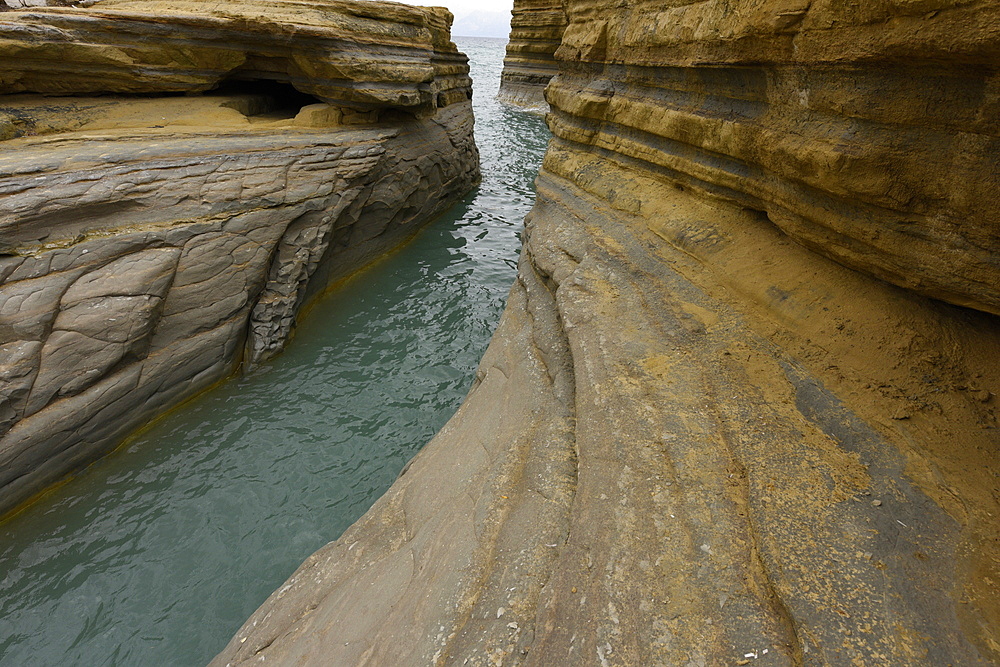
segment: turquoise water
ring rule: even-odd
[[[495,101],[506,40],[457,37],[458,46],[470,56],[475,87],[476,135],[482,155],[483,185],[400,251],[328,296],[306,316],[287,352],[248,377],[235,379],[193,401],[0,528],[0,665],[203,665],[221,649],[246,618],[309,554],[343,532],[387,489],[407,460],[443,425],[464,397],[514,278],[522,221],[533,200],[533,181],[549,134],[540,118],[505,107]]]

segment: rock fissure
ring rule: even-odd
[[[733,444],[728,421],[719,415],[719,433],[729,455],[732,468],[735,472],[729,474],[730,479],[736,479],[733,490],[740,496],[738,503],[743,511],[739,513],[745,518],[746,524],[745,534],[748,544],[748,560],[749,568],[756,573],[755,580],[760,581],[763,589],[759,596],[770,602],[774,614],[781,622],[787,634],[787,640],[784,647],[789,654],[793,665],[800,666],[807,664],[803,642],[799,639],[794,616],[790,613],[775,584],[775,580],[769,572],[760,552],[761,529],[755,520],[748,482],[748,472]],[[705,386],[710,388],[710,402],[718,403],[718,385],[711,376],[705,376]]]

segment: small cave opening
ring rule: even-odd
[[[249,118],[256,120],[282,120],[294,118],[304,106],[322,103],[321,99],[300,91],[290,84],[280,81],[259,79],[247,80],[230,79],[224,81],[216,88],[205,95],[224,97],[228,98],[224,106],[235,109]]]
[[[411,110],[399,108],[388,108],[379,111],[377,116],[379,121],[395,124],[399,124],[413,121],[417,118],[417,114]]]

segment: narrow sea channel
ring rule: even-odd
[[[464,397],[514,279],[523,218],[533,204],[533,184],[549,134],[541,118],[502,105],[495,101],[506,39],[456,38],[459,48],[470,56],[474,81],[477,142],[482,155],[483,185],[399,252],[357,276],[310,310],[287,352],[248,377],[233,379],[172,413],[115,453],[0,527],[0,665],[203,665],[220,650],[244,620],[309,554],[347,529],[389,486],[407,460],[445,423]]]

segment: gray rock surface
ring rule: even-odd
[[[296,315],[309,298],[400,244],[469,190],[479,178],[466,61],[440,33],[449,18],[436,9],[424,17],[435,29],[421,33],[411,29],[423,10],[388,7],[384,29],[409,35],[386,50],[369,42],[362,46],[399,65],[381,72],[379,82],[399,75],[418,88],[442,92],[417,110],[365,103],[361,109],[333,106],[288,88],[257,81],[197,97],[41,97],[25,93],[0,98],[0,254],[0,513],[10,510],[69,473],[114,448],[131,430],[237,370],[277,355],[293,334]],[[72,20],[111,36],[117,19],[113,13],[72,10]],[[9,25],[58,23],[65,15],[49,10],[4,15]],[[216,21],[233,20],[251,46],[229,43],[228,49],[257,49],[255,24],[211,15],[213,5],[197,3]],[[436,63],[423,85],[410,81],[415,61],[407,59],[408,48],[423,59],[432,51]],[[352,37],[343,27],[311,25],[312,33],[337,32],[341,56],[350,55]],[[29,35],[23,45],[37,53],[59,55]],[[160,23],[169,24],[173,8],[149,5]],[[351,2],[322,10],[351,13]],[[367,18],[364,35],[378,28],[376,19]],[[12,89],[21,92],[31,77],[23,76]],[[37,74],[45,69],[34,60],[29,69]],[[17,48],[0,42],[0,52]],[[69,76],[60,84],[72,90]],[[292,21],[282,14],[271,21]]]

